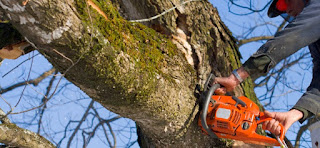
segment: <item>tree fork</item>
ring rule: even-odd
[[[144,4],[141,8],[124,0],[103,1],[93,0],[91,1],[102,10],[108,19],[84,1],[50,0],[30,1],[24,6],[21,1],[5,0],[0,0],[1,9],[20,33],[60,71],[70,81],[80,88],[93,99],[112,111],[126,117],[133,119],[141,128],[144,134],[157,146],[185,146],[194,147],[217,146],[226,146],[202,134],[197,124],[198,119],[196,115],[198,111],[197,99],[194,95],[195,84],[203,84],[208,74],[213,71],[216,76],[228,75],[234,69],[241,65],[239,60],[240,56],[233,37],[218,16],[216,9],[207,1],[193,2],[182,5],[160,17],[144,24],[158,31],[157,32],[139,23],[129,22],[123,18],[129,19],[134,18],[138,19],[152,17],[180,4],[175,0],[139,1]],[[250,83],[245,83],[235,91],[238,96],[251,89]]]

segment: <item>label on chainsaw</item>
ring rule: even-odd
[[[216,117],[218,118],[227,119],[230,117],[231,111],[231,110],[223,108],[219,108],[216,113]]]

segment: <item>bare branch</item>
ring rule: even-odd
[[[273,36],[257,36],[259,37],[254,37],[247,39],[240,40],[238,43],[238,46],[242,46],[244,44],[252,42],[264,40],[268,40],[273,38]]]
[[[103,124],[102,125],[102,127],[104,131],[105,136],[109,144],[109,146],[114,148],[116,147],[116,140],[117,142],[115,134],[110,124],[111,123],[109,122],[113,120],[108,120],[110,121],[108,122],[105,121],[107,120],[103,120],[99,115],[98,111],[94,108],[93,109],[94,111],[99,120],[100,123],[103,123],[105,122],[107,125],[109,129],[111,134],[114,141],[112,142],[114,142],[113,147],[112,144],[109,138],[107,132],[106,134],[106,130]],[[116,120],[121,118],[122,117],[118,116],[111,119],[115,119]]]
[[[108,121],[107,123],[106,123],[108,127],[110,130],[112,136],[114,140],[114,143],[113,148],[115,148],[117,143],[116,142],[116,137],[111,125],[110,124]],[[110,144],[110,146],[111,146],[111,145]]]
[[[40,55],[40,53],[39,53],[35,55],[31,57],[30,57],[19,64],[13,68],[8,72],[1,77],[3,78],[13,71],[14,70],[24,63],[28,61],[36,56]],[[0,61],[1,63],[1,59],[0,57]],[[1,65],[1,64],[0,63],[0,65]]]
[[[117,116],[110,119],[106,120],[100,120],[100,122],[94,127],[93,131],[89,132],[83,131],[82,135],[87,134],[88,136],[85,141],[84,143],[86,147],[88,145],[92,137],[94,137],[95,134],[99,126],[103,125],[105,123],[107,124],[111,131],[111,134],[112,132],[114,137],[115,136],[113,132],[112,131],[113,131],[110,125],[110,122],[112,122],[119,119],[120,117],[121,119],[121,116]],[[116,142],[115,140],[114,142]]]
[[[3,94],[8,92],[19,87],[24,86],[30,84],[34,85],[35,86],[36,86],[44,79],[53,74],[54,71],[56,71],[55,68],[53,68],[45,72],[37,78],[32,80],[21,82],[8,87],[3,89],[0,89],[0,94]]]
[[[75,63],[69,58],[64,55],[60,52],[55,49],[53,49],[54,52],[63,57],[69,61],[73,64]]]
[[[70,137],[67,144],[67,148],[69,148],[71,145],[71,143],[74,137],[80,128],[82,124],[85,120],[86,119],[90,109],[93,107],[94,101],[92,100],[88,106],[86,110],[87,111],[85,111],[83,116],[79,122],[79,123]]]
[[[25,85],[22,91],[19,99],[16,104],[13,108],[14,109],[11,109],[8,113],[9,115],[12,111],[13,113],[13,111],[19,104],[23,97],[25,91],[27,87],[27,85]],[[27,80],[28,82],[31,75],[31,73],[33,66],[34,62],[34,58],[31,58],[31,62],[29,70],[27,77]],[[34,57],[34,52],[32,52],[33,54]]]
[[[42,122],[42,118],[45,111],[47,107],[46,102],[47,104],[47,97],[43,97],[42,99],[42,103],[46,103],[45,104],[40,110],[40,112],[38,124],[38,129],[37,133],[40,134],[40,129],[41,129],[40,127]],[[49,82],[49,84],[47,88],[47,90],[45,96],[49,96],[49,94],[51,90],[52,86],[53,88],[53,83],[56,78],[56,76],[54,75]],[[55,71],[55,74],[57,74],[57,71]]]
[[[230,13],[234,14],[235,15],[247,15],[260,12],[264,11],[269,5],[269,3],[270,5],[272,1],[270,1],[260,9],[256,9],[252,4],[250,1],[249,6],[242,5],[235,2],[235,0],[229,0],[230,3],[228,8]],[[248,13],[237,13],[240,11],[235,12],[231,10],[231,6],[235,6],[249,11]]]

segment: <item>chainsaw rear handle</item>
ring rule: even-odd
[[[211,97],[216,89],[220,88],[220,84],[214,84],[214,85],[210,87],[208,91],[204,92],[205,93],[206,93],[203,103],[203,109],[201,115],[201,122],[202,126],[209,135],[213,138],[218,138],[214,132],[208,127],[206,119],[207,114],[208,110],[209,102],[210,104]]]
[[[284,146],[284,128],[280,123],[281,131],[281,133],[279,137],[275,138],[273,138],[258,134],[256,131],[252,131],[254,132],[250,134],[247,140],[249,140],[246,142],[251,142],[256,144],[268,146]],[[264,119],[256,121],[256,127],[259,123],[260,124],[267,121],[272,120],[272,118],[264,118]]]
[[[259,118],[263,118],[261,120],[257,121],[257,125],[259,124],[263,124],[261,123],[272,120],[274,118],[266,118],[264,115],[264,113],[260,113],[260,115],[263,115]],[[280,136],[279,137],[282,142],[284,139],[285,133],[283,125],[280,123],[279,122],[280,129],[281,127],[280,132]]]

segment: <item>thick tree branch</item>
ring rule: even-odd
[[[0,124],[0,143],[3,143],[7,145],[19,147],[28,148],[54,148],[55,146],[50,142],[41,136],[28,130],[20,128],[14,124]]]
[[[2,124],[10,124],[11,123],[10,119],[9,119],[4,111],[0,108],[0,120]]]

